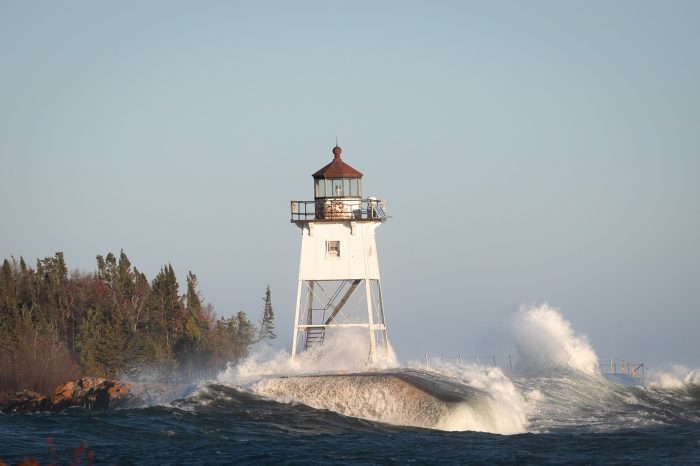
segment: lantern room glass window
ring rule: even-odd
[[[320,198],[343,197],[361,197],[361,183],[359,178],[338,178],[336,179],[319,179],[315,180],[315,197]]]
[[[350,179],[350,196],[355,197],[361,197],[361,181],[358,177],[358,179]]]
[[[343,180],[341,179],[333,179],[332,182],[332,196],[335,197],[342,197],[345,195],[343,191]]]
[[[330,197],[330,186],[331,188],[330,180],[323,179],[319,179],[315,181],[315,196],[323,198],[324,197]]]

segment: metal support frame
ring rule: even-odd
[[[369,331],[370,343],[369,358],[371,363],[376,360],[377,352],[377,342],[381,346],[384,356],[388,355],[388,343],[382,297],[380,280],[358,279],[332,281],[328,280],[306,280],[300,279],[298,285],[294,329],[294,338],[292,344],[292,359],[297,355],[299,337],[303,338],[302,344],[303,349],[308,349],[323,343],[327,329],[332,328],[338,329],[349,328],[365,328]],[[366,322],[348,322],[355,309],[347,310],[347,304],[364,280],[365,284],[367,315]],[[326,293],[322,285],[323,282],[339,282],[338,286],[333,293]],[[306,284],[306,303],[303,302],[304,284]],[[377,289],[375,294],[372,289],[373,283]],[[304,316],[300,310],[305,307]],[[322,323],[314,323],[314,319],[315,319]]]
[[[299,278],[298,282],[297,293],[297,300],[295,310],[295,319],[294,332],[292,344],[292,352],[291,356],[293,360],[297,352],[296,351],[299,329],[298,325],[300,312],[300,305],[301,303],[299,298],[301,293],[303,280]]]

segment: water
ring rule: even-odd
[[[514,334],[521,361],[514,373],[504,374],[499,368],[448,365],[432,370],[417,364],[400,365],[390,356],[371,373],[357,371],[366,368],[366,351],[361,337],[331,342],[323,352],[307,354],[291,363],[287,354],[263,348],[244,363],[219,374],[217,379],[199,383],[188,395],[175,400],[162,400],[141,408],[99,412],[72,409],[60,414],[0,415],[0,459],[12,464],[29,455],[43,463],[71,464],[76,459],[97,464],[199,464],[280,463],[306,464],[347,463],[593,463],[700,464],[700,373],[662,374],[647,387],[629,387],[612,384],[599,375],[591,361],[592,349],[555,310],[544,307],[521,311]]]

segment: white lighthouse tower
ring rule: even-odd
[[[379,349],[385,356],[388,352],[388,341],[383,304],[375,234],[376,228],[386,221],[385,203],[374,198],[363,199],[361,188],[362,174],[341,160],[341,148],[336,145],[333,149],[333,161],[314,173],[314,201],[291,201],[291,221],[301,228],[302,236],[301,252],[292,345],[292,359],[298,352],[322,344],[329,335],[341,331],[364,329],[369,340],[369,358],[373,363]]]

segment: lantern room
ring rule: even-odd
[[[322,168],[313,174],[315,191],[313,196],[317,199],[332,198],[361,198],[361,183],[362,173],[358,171],[342,161],[341,157],[342,149],[336,145],[333,149],[334,158],[332,162]]]
[[[334,157],[331,162],[313,174],[314,182],[314,201],[291,201],[291,221],[296,223],[303,224],[310,221],[319,221],[330,222],[351,220],[358,221],[384,222],[387,218],[385,202],[372,197],[363,200],[361,181],[363,174],[346,163],[341,158],[342,149],[336,144],[332,151]]]

